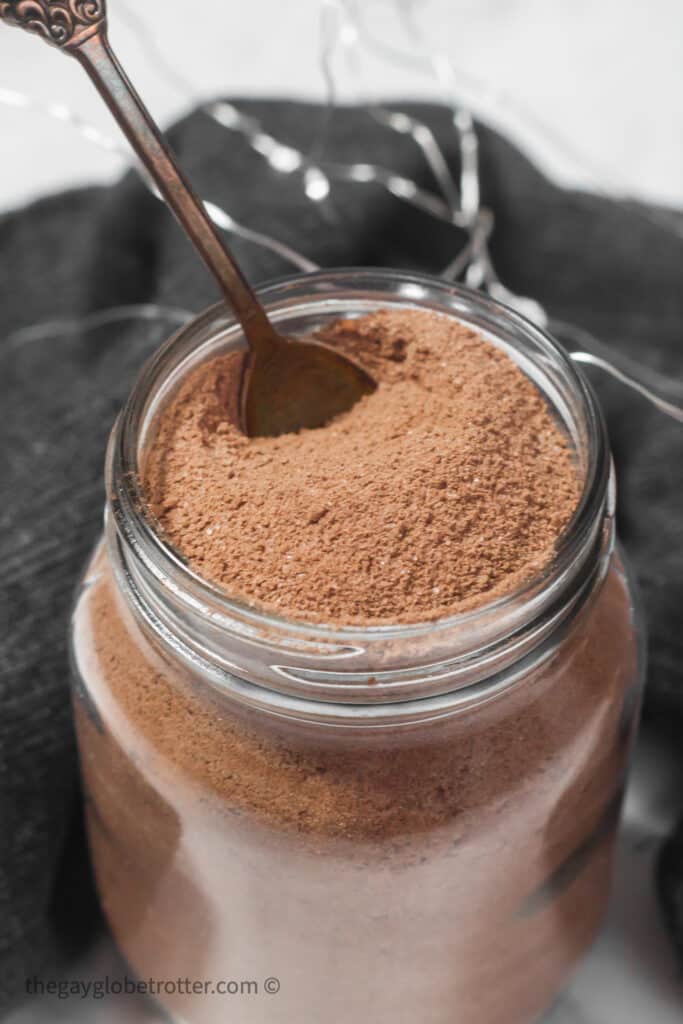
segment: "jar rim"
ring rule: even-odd
[[[210,609],[211,622],[228,627],[239,622],[239,629],[266,631],[281,644],[313,639],[327,645],[347,648],[399,637],[414,640],[455,630],[466,631],[485,616],[502,620],[511,609],[528,609],[528,618],[547,610],[546,592],[573,574],[582,553],[595,541],[607,501],[610,461],[604,418],[590,384],[562,347],[545,331],[514,310],[487,295],[422,274],[384,269],[352,268],[293,275],[267,283],[256,290],[270,314],[312,303],[341,304],[339,310],[355,296],[364,295],[377,306],[396,304],[441,311],[472,324],[475,317],[503,325],[535,348],[539,363],[561,374],[572,394],[585,432],[586,449],[582,491],[576,510],[557,541],[555,556],[536,577],[490,602],[436,619],[367,625],[333,624],[283,616],[230,595],[224,588],[201,577],[163,537],[147,507],[141,479],[140,438],[151,395],[178,370],[202,332],[209,338],[212,332],[240,334],[237,323],[222,302],[206,309],[169,338],[144,366],[113,431],[108,456],[108,492],[119,538],[158,583],[181,595],[198,611]],[[381,688],[371,699],[380,699]]]

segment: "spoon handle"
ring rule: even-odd
[[[72,52],[87,72],[160,192],[191,239],[231,303],[246,330],[248,321],[254,326],[258,317],[266,317],[252,290],[218,234],[201,201],[176,163],[162,135],[151,118],[112,50],[105,33],[101,30],[92,35]]]
[[[243,327],[250,346],[266,352],[278,341],[259,301],[213,225],[201,201],[176,163],[164,139],[115,56],[108,41],[105,0],[0,0],[0,19],[43,36],[46,40],[77,59],[91,79],[123,131],[134,151],[214,276]]]

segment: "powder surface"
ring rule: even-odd
[[[423,310],[384,310],[333,324],[318,336],[362,363],[379,382],[376,392],[323,428],[275,438],[246,439],[233,422],[242,355],[233,353],[214,358],[189,374],[162,412],[146,463],[145,482],[149,503],[167,539],[202,577],[219,584],[233,597],[286,617],[342,624],[369,624],[428,620],[461,611],[509,592],[541,571],[553,557],[558,537],[575,510],[581,488],[570,445],[535,384],[501,350],[455,319]]]

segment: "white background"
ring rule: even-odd
[[[593,184],[683,207],[683,2],[676,0],[359,0],[369,23],[381,39],[405,46],[407,37],[397,29],[396,8],[407,4],[413,9],[425,35],[457,64],[460,93],[508,131],[554,174],[569,183]],[[188,108],[195,99],[219,94],[322,98],[324,86],[318,58],[321,0],[194,0],[109,0],[112,42],[155,115],[165,123]],[[123,160],[92,146],[72,129],[45,116],[5,106],[0,92],[0,209],[11,207],[49,189],[116,176]],[[64,103],[113,138],[114,127],[76,63],[19,31],[0,28],[0,90],[17,90],[43,103]],[[439,97],[429,76],[364,55],[356,87],[343,75],[342,99],[355,100],[361,91],[368,95]],[[191,85],[187,87],[162,71],[143,26],[155,25],[156,46]]]

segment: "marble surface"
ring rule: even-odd
[[[662,925],[654,888],[654,863],[663,838],[667,835],[679,807],[682,777],[669,751],[650,734],[644,733],[639,740],[621,827],[611,907],[603,931],[568,986],[541,1024],[679,1024],[683,1018],[683,976]],[[99,1001],[71,998],[63,1001],[47,997],[28,1005],[8,1018],[6,1024],[157,1024],[168,1019],[148,1001],[130,996]],[[122,977],[125,970],[111,945],[106,943],[94,950],[87,961],[69,973],[78,980]]]

